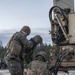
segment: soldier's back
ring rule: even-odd
[[[45,62],[40,61],[36,60],[37,61],[32,61],[29,65],[29,67],[27,71],[27,75],[49,75],[48,66],[47,68],[47,63]]]

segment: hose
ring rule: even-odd
[[[55,64],[54,68],[55,72],[54,70],[54,75],[58,75],[57,74],[59,70],[59,66],[60,68],[61,63],[65,57],[70,53],[68,52],[62,52],[64,53],[60,53]]]
[[[59,66],[60,68],[61,63],[63,60],[70,52],[65,52],[67,51],[64,52],[59,54],[56,61],[55,65],[48,70],[52,73],[51,74],[53,73],[54,75],[58,75],[57,74],[59,70]]]

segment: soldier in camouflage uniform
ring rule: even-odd
[[[8,43],[6,47],[7,49],[7,51],[4,58],[7,65],[11,74],[12,75],[23,75],[24,67],[23,62],[26,56],[27,56],[27,51],[28,53],[31,52],[32,54],[31,50],[35,48],[33,47],[35,47],[40,43],[42,43],[42,39],[41,36],[37,35],[32,38],[29,40],[28,41],[27,37],[30,33],[31,31],[29,27],[28,26],[24,26],[21,30],[21,31],[15,33],[11,38]]]
[[[41,51],[36,55],[35,60],[34,60],[29,64],[27,72],[27,75],[49,75],[48,63],[48,59],[49,57],[47,53],[43,51]]]

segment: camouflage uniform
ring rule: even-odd
[[[49,57],[45,57],[48,55],[44,52],[42,51],[40,52],[36,55],[36,56],[35,60],[30,63],[29,66],[28,70],[27,71],[27,75],[49,75],[48,62],[46,59]]]
[[[24,60],[28,50],[29,50],[36,46],[33,41],[28,41],[26,37],[28,37],[26,36],[30,34],[30,30],[28,31],[27,29],[23,29],[27,27],[28,29],[30,29],[26,26],[22,28],[20,32],[16,32],[12,37],[8,43],[6,47],[7,49],[7,51],[4,58],[7,65],[11,74],[12,75],[23,75],[24,68],[23,61]]]

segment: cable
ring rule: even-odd
[[[66,56],[70,53],[68,52],[62,52],[64,53],[60,53],[55,64],[55,68],[54,75],[57,75],[59,68],[61,64],[61,63],[65,57]]]
[[[49,17],[51,24],[52,25],[53,25],[52,22],[53,24],[52,13],[53,9],[58,8],[61,12],[62,15],[67,22],[67,18],[63,9],[58,6],[54,6],[50,9],[49,13]],[[56,44],[60,44],[61,42],[60,40],[59,42],[59,37],[57,38],[52,38],[52,41]],[[53,35],[53,34],[52,33],[52,35]]]
[[[54,67],[53,66],[51,70],[53,71],[51,73],[55,74],[53,75],[57,75],[57,74],[59,70],[59,68],[63,60],[69,53],[70,52],[62,52],[64,53],[60,53],[58,56],[55,64]]]
[[[49,18],[52,23],[52,13],[53,9],[57,7],[58,8],[60,9],[61,13],[64,17],[66,19],[67,19],[64,13],[63,9],[58,6],[54,6],[50,9],[49,14]]]

